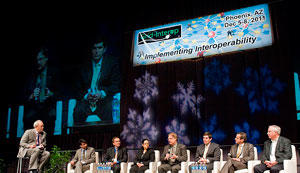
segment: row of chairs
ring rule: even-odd
[[[297,172],[296,149],[294,145],[292,145],[292,156],[291,160],[284,160],[284,170],[280,171],[280,173],[297,173]],[[253,173],[254,171],[254,166],[260,164],[261,162],[258,158],[257,148],[255,146],[254,148],[254,160],[249,161],[248,163],[248,167],[249,168],[236,171],[234,172],[237,173]],[[161,165],[160,158],[160,152],[159,150],[155,150],[155,160],[154,162],[150,162],[149,167],[150,168],[144,172],[146,173],[158,173],[157,168]],[[189,166],[194,163],[196,163],[194,161],[190,161],[190,150],[187,150],[187,161],[181,163],[181,169],[178,173],[189,173]],[[215,161],[214,164],[212,172],[215,173],[219,173],[223,166],[225,165],[226,161],[223,160],[223,151],[224,150],[220,149],[221,153],[220,161]],[[133,165],[135,163],[131,162],[127,162],[129,163],[122,162],[121,165],[121,173],[129,173],[130,169]],[[96,169],[96,165],[95,163],[99,163],[99,154],[100,153],[96,152],[96,162],[90,165],[90,170],[84,172],[87,173],[93,173],[97,172]],[[67,172],[70,173],[74,173],[74,170],[69,163],[67,167]],[[269,171],[265,171],[265,173],[269,173]],[[170,171],[167,173],[171,173]]]

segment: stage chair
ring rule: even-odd
[[[292,158],[289,160],[284,160],[283,162],[284,170],[281,170],[280,173],[297,173],[297,162],[296,153],[296,149],[294,145],[291,145],[292,151]],[[255,166],[261,163],[261,160],[258,160],[254,161],[249,161],[248,164],[248,168],[249,170],[251,169],[251,172],[249,171],[250,172],[248,173],[253,173],[254,171],[254,166]],[[269,173],[270,171],[268,170],[263,173]],[[250,164],[249,166],[249,162],[251,162],[251,165]],[[249,167],[251,166],[251,168]]]
[[[145,170],[145,173],[155,173],[157,169],[157,162],[159,162],[160,158],[160,151],[158,150],[154,150],[155,154],[155,158],[154,162],[150,162],[149,165],[149,169]],[[135,162],[129,162],[127,168],[127,173],[130,173],[130,170],[132,166],[134,163]]]
[[[220,161],[214,161],[212,173],[218,173],[220,169],[221,162],[223,161],[223,151],[224,150],[220,149],[220,154],[221,152],[220,157]],[[189,166],[195,163],[195,161],[191,162],[189,162],[186,169],[187,169],[187,173],[191,173],[189,171]]]
[[[18,158],[17,173],[21,173],[27,171],[28,171],[29,161],[30,157],[18,157]],[[24,161],[28,164],[24,164],[24,165],[23,164]],[[25,170],[21,170],[24,169],[22,168],[25,167]],[[22,165],[24,166],[22,167],[22,166]]]
[[[99,163],[99,153],[97,152],[95,152],[95,163],[91,163],[90,165],[90,169],[84,172],[85,173],[92,173],[96,172],[96,164]],[[68,163],[67,168],[67,173],[74,173],[75,170],[73,169],[70,163]]]
[[[179,170],[179,173],[187,173],[188,171],[187,166],[190,161],[190,150],[187,150],[187,161],[185,162],[181,162],[181,170]],[[160,161],[158,162],[157,163],[157,168],[161,165],[161,161]],[[156,169],[156,172],[158,173],[158,169]],[[166,172],[169,173],[171,173],[171,171]]]
[[[248,167],[247,169],[243,169],[235,171],[235,173],[253,173],[253,169],[251,169],[252,165],[252,162],[258,160],[258,156],[257,149],[258,148],[254,147],[254,160],[252,160],[248,161]],[[221,161],[220,167],[219,170],[220,172],[222,168],[226,163],[228,161]]]

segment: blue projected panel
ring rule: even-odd
[[[171,61],[175,61],[224,53],[262,47],[267,46],[272,44],[272,32],[268,6],[267,4],[258,5],[250,7],[227,12],[223,12],[216,14],[184,21],[145,29],[137,30],[134,32],[133,63],[134,66],[152,64]]]
[[[300,120],[300,91],[299,82],[299,78],[298,73],[294,72],[295,89],[296,104],[297,116],[297,120]]]

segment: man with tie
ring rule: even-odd
[[[181,168],[181,162],[187,161],[187,153],[186,146],[182,144],[179,144],[178,141],[177,134],[172,132],[168,134],[168,142],[169,144],[164,147],[164,150],[161,156],[161,159],[160,159],[162,163],[158,168],[158,172],[161,173],[167,173],[165,172],[170,171],[173,173],[178,173],[178,172]]]
[[[265,141],[264,144],[264,148],[263,153],[261,159],[262,163],[254,167],[254,172],[257,173],[262,173],[266,170],[270,170],[270,173],[279,173],[281,169],[282,170],[284,169],[283,164],[283,160],[287,160],[291,159],[292,155],[291,142],[290,140],[284,137],[280,136],[281,130],[280,126],[274,125],[269,125],[267,134],[269,138],[269,140]]]
[[[221,173],[234,173],[235,170],[238,170],[247,168],[247,162],[250,160],[254,160],[254,146],[251,144],[246,142],[247,140],[247,134],[243,132],[240,132],[236,134],[236,136],[235,140],[236,144],[231,146],[230,152],[228,155],[228,159],[226,163],[223,167],[221,171]]]
[[[107,164],[111,166],[111,168],[113,171],[113,173],[119,173],[120,171],[120,163],[123,162],[127,162],[128,154],[127,155],[127,150],[124,146],[124,148],[120,148],[121,143],[120,138],[116,137],[113,137],[112,141],[113,147],[108,148],[106,154],[104,158],[104,160]]]
[[[36,66],[33,70],[33,74],[30,77],[30,79],[27,79],[28,83],[25,91],[26,98],[25,107],[25,112],[23,120],[24,125],[24,129],[28,129],[32,127],[33,122],[37,119],[42,120],[47,126],[45,130],[48,134],[53,135],[55,125],[56,113],[55,108],[58,94],[59,90],[58,84],[59,78],[58,71],[56,67],[52,66],[50,62],[51,58],[49,58],[48,49],[42,47],[37,54],[36,61]]]
[[[79,139],[80,149],[77,150],[75,155],[71,162],[70,162],[72,166],[75,166],[75,173],[81,173],[85,172],[85,171],[90,169],[90,164],[95,162],[95,149],[91,147],[89,147],[87,141],[83,139]]]
[[[119,62],[118,58],[113,56],[108,53],[108,45],[106,37],[102,36],[96,38],[95,42],[92,46],[92,56],[90,60],[82,66],[78,82],[78,87],[80,100],[78,101],[76,106],[74,110],[74,123],[78,125],[85,123],[86,119],[89,115],[96,115],[100,118],[102,123],[113,123],[112,112],[112,103],[113,97],[116,93],[120,91],[120,77]]]
[[[44,165],[48,160],[50,156],[50,152],[46,151],[46,132],[43,131],[44,127],[44,123],[40,120],[36,120],[33,125],[33,129],[26,130],[21,139],[20,144],[18,155],[17,157],[20,158],[26,157],[30,157],[29,164],[29,169],[28,167],[29,172],[34,173],[38,173],[36,172],[42,171]]]
[[[213,165],[214,161],[219,161],[220,159],[220,154],[221,156],[220,149],[219,144],[218,144],[211,142],[212,140],[212,134],[209,132],[205,132],[203,135],[203,144],[197,147],[195,159],[198,163],[205,164],[206,164],[208,173],[211,173],[213,169]],[[190,173],[192,173],[192,169],[191,171],[192,166],[189,166]]]

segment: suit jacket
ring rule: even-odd
[[[218,161],[220,160],[220,156],[221,154],[219,144],[213,143],[211,143],[209,147],[206,155],[206,159],[208,159],[211,164],[214,161]],[[205,144],[201,144],[203,145],[198,146],[196,152],[196,156],[195,158],[197,162],[200,158],[202,158],[203,157],[205,148]]]
[[[35,145],[37,143],[37,139],[36,130],[34,129],[30,129],[25,131],[20,141],[19,147],[19,151],[17,157],[19,158],[23,158],[28,150],[30,145]],[[46,144],[46,132],[43,131],[41,134],[41,138],[40,139],[41,143],[44,147],[44,151],[45,150]]]
[[[144,155],[143,154],[144,149],[140,149],[139,151],[138,149],[138,152],[134,160],[134,164],[140,163],[142,162],[145,166],[149,166],[150,161],[151,162],[154,162],[155,158],[154,150],[152,149],[148,149]]]
[[[245,164],[250,160],[254,160],[254,146],[252,144],[248,143],[244,143],[244,146],[243,146],[241,155],[243,156],[242,158],[240,157],[241,162]],[[236,158],[237,154],[238,144],[234,144],[236,145],[232,145],[230,150],[230,154],[229,158]]]
[[[276,161],[279,163],[283,163],[283,160],[286,160],[291,159],[292,155],[291,145],[291,141],[285,137],[279,136],[276,147],[275,153]],[[271,140],[268,140],[264,142],[264,149],[263,154],[261,160],[263,161],[267,160],[270,161],[271,146],[272,142]]]
[[[107,96],[105,97],[111,97],[116,93],[120,91],[120,74],[119,63],[117,58],[109,55],[104,55],[101,65],[101,72],[100,77],[97,83],[98,90],[104,90]],[[87,92],[91,85],[91,83],[93,75],[93,64],[91,61],[84,65],[82,69],[81,74],[81,80],[80,87],[79,85],[81,95],[80,93],[81,100]]]
[[[182,162],[187,161],[187,150],[185,145],[181,144],[176,143],[178,144],[177,145],[175,155],[179,157],[175,160],[175,164],[180,164]],[[161,159],[162,163],[166,163],[170,162],[168,160],[164,160],[164,159],[166,155],[169,151],[171,149],[171,145],[166,145],[164,148],[163,152],[160,159]]]
[[[95,149],[92,147],[87,147],[85,157],[86,158],[82,161],[85,161],[87,164],[94,163],[96,158],[95,157]],[[73,159],[72,160],[72,161],[77,162],[77,161],[81,161],[82,150],[81,148],[77,150],[75,155]]]
[[[117,160],[119,162],[127,162],[128,157],[127,150],[126,148],[120,148],[118,149]],[[113,147],[109,147],[111,148],[108,148],[104,158],[105,163],[106,162],[110,162],[114,159],[115,153],[115,148]]]

